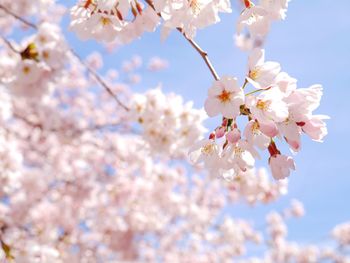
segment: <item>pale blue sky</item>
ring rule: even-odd
[[[229,213],[262,222],[265,213],[273,208],[280,209],[286,206],[290,198],[297,198],[304,202],[307,212],[305,218],[291,221],[289,237],[302,242],[324,242],[323,238],[334,225],[350,219],[350,159],[348,154],[350,147],[349,137],[350,133],[350,91],[349,87],[350,77],[350,28],[350,0],[293,0],[290,4],[287,19],[274,24],[266,43],[266,58],[280,62],[284,71],[298,79],[299,87],[307,87],[316,83],[324,84],[324,96],[317,114],[328,114],[331,118],[328,122],[329,134],[321,145],[304,136],[302,150],[296,157],[297,169],[290,177],[289,194],[274,205],[265,207],[261,206],[256,209],[251,209],[241,206],[230,209]],[[123,61],[135,54],[142,56],[146,61],[151,57],[156,55],[169,60],[171,67],[165,71],[155,74],[147,73],[143,75],[142,86],[135,88],[139,91],[155,86],[161,82],[165,91],[173,91],[182,95],[188,100],[194,100],[196,107],[201,107],[206,97],[207,89],[211,86],[212,78],[200,57],[176,31],[162,44],[158,31],[153,34],[145,34],[143,38],[138,40],[106,58],[106,68],[118,68]],[[233,38],[238,11],[234,10],[234,14],[222,16],[222,22],[198,33],[196,40],[208,52],[215,67],[220,75],[228,74],[238,77],[242,82],[246,64],[246,55],[234,47]],[[67,33],[69,42],[83,56],[92,52],[99,47],[93,42],[79,42],[72,33]],[[214,128],[215,121],[208,121],[208,127]],[[61,0],[68,6],[75,1]]]

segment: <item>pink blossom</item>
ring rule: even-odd
[[[205,109],[208,115],[211,117],[215,116],[221,113],[223,117],[230,118],[234,118],[240,114],[240,106],[244,104],[244,95],[242,90],[237,83],[237,79],[225,76],[220,80],[214,82],[212,87],[208,90],[208,97],[205,103]]]
[[[260,129],[266,136],[273,137],[277,135],[278,131],[276,123],[285,121],[288,116],[288,109],[287,105],[283,100],[284,94],[280,92],[278,88],[274,87],[268,90],[263,92],[259,95],[257,97],[253,96],[248,96],[246,100],[248,106],[251,112],[254,119],[258,121]]]
[[[260,131],[260,127],[258,122],[253,120],[249,122],[245,128],[244,134],[248,142],[256,146],[260,149],[263,150],[267,148],[270,143],[270,138],[264,134]]]
[[[230,131],[226,134],[226,138],[228,141],[229,142],[233,144],[237,143],[241,138],[241,134],[239,130],[236,128],[234,128],[234,129]]]
[[[274,179],[279,180],[287,178],[290,174],[290,169],[295,170],[295,164],[292,158],[291,157],[279,154],[274,155],[269,158],[269,163],[271,170]]]
[[[265,50],[257,48],[252,51],[249,57],[248,64],[248,70],[247,79],[255,88],[260,89],[265,89],[270,87],[275,84],[275,80],[277,76],[281,69],[279,63],[269,61],[265,62]]]
[[[265,36],[268,32],[271,24],[270,20],[268,16],[268,11],[263,8],[260,6],[251,6],[253,7],[246,8],[242,13],[237,23],[237,32],[240,33],[242,32],[244,28],[247,28],[250,33],[253,37],[260,36]]]

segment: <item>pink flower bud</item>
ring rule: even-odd
[[[222,127],[217,127],[215,130],[216,138],[220,138],[224,136],[226,131],[226,128],[221,126]]]
[[[232,130],[226,134],[226,137],[229,142],[233,144],[238,142],[241,138],[241,134],[239,130],[238,129],[234,129]]]
[[[209,136],[210,141],[211,140],[215,140],[216,137],[215,133],[211,133]]]

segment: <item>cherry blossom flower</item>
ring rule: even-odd
[[[318,85],[314,85],[307,89],[297,89],[293,90],[290,94],[285,100],[288,105],[289,112],[289,116],[284,123],[279,125],[279,129],[286,139],[291,146],[293,150],[299,150],[300,144],[300,135],[302,131],[309,135],[313,140],[317,141],[321,141],[327,134],[327,129],[324,120],[330,117],[323,115],[313,115],[313,112],[319,105],[322,94],[322,87]]]
[[[232,168],[236,171],[242,171],[244,172],[251,168],[253,168],[255,163],[255,160],[251,151],[252,150],[249,145],[245,141],[241,140],[236,143],[229,146],[228,145],[223,154],[223,158],[226,159],[227,163],[227,168]]]
[[[292,158],[284,155],[278,154],[274,155],[269,158],[269,163],[273,177],[277,180],[283,179],[287,178],[290,174],[290,169],[295,170],[295,164]]]
[[[286,14],[288,6],[288,3],[291,1],[289,0],[261,0],[260,3],[261,6],[267,10],[268,10],[270,18],[274,20],[283,20],[286,18]]]
[[[189,154],[190,160],[194,163],[204,163],[205,166],[211,170],[213,170],[216,168],[220,167],[220,158],[219,154],[220,154],[218,146],[213,140],[209,139],[210,140],[204,139],[193,145],[193,147],[189,150]]]
[[[274,83],[275,79],[280,71],[281,69],[279,63],[275,62],[271,62],[269,61],[265,62],[265,51],[262,49],[255,48],[249,57],[248,64],[248,70],[247,79],[252,85],[258,89],[265,89],[271,87]]]
[[[252,120],[246,125],[244,133],[245,137],[249,143],[250,143],[256,146],[260,149],[263,150],[267,149],[267,148],[270,143],[270,138],[264,134],[260,131],[260,127],[258,122]]]
[[[264,7],[258,6],[251,6],[253,7],[246,8],[242,13],[237,23],[237,32],[240,33],[242,32],[244,28],[247,28],[249,32],[254,38],[257,37],[265,36],[268,32],[269,31],[271,22],[269,17],[268,16],[268,11],[263,8]]]
[[[229,131],[226,135],[226,137],[227,141],[233,144],[237,143],[241,138],[241,132],[236,128],[232,129],[234,130]]]
[[[276,123],[285,121],[288,117],[288,109],[287,105],[283,100],[284,94],[280,92],[278,88],[275,87],[263,92],[256,97],[254,96],[248,96],[246,100],[246,104],[250,110],[253,118],[258,122],[259,128],[265,135],[269,137],[273,137],[277,135],[278,131]]]
[[[208,97],[205,103],[205,109],[208,115],[211,117],[218,115],[220,113],[227,118],[233,118],[237,117],[240,113],[240,106],[244,104],[244,95],[242,90],[239,86],[236,78],[233,78],[225,76],[222,79],[214,82],[212,87],[208,90]]]

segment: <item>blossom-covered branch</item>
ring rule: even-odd
[[[127,106],[119,99],[117,95],[113,93],[113,92],[99,74],[86,64],[75,51],[71,48],[67,50],[74,55],[73,56],[77,58],[80,63],[85,66],[87,70],[90,74],[94,76],[94,77],[97,81],[117,103],[124,109],[128,111],[129,110]],[[0,9],[1,9],[21,22],[30,27],[36,30],[38,30],[38,26],[30,22],[18,15],[14,13],[2,5],[0,3]],[[2,37],[3,41],[10,47],[12,51],[17,52],[18,52],[11,44],[6,38]]]

